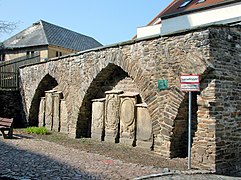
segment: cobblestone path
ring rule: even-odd
[[[138,164],[125,163],[119,160],[115,160],[101,155],[90,153],[67,147],[43,140],[27,138],[13,139],[4,139],[0,136],[0,177],[6,177],[23,180],[34,179],[50,180],[51,179],[69,179],[73,180],[86,179],[113,179],[117,180],[130,179],[141,177],[151,174],[159,174],[167,171],[167,169],[158,168],[147,166],[138,165]],[[188,179],[187,175],[174,176],[169,176],[152,178],[155,179],[177,179]],[[194,175],[189,179],[202,179],[210,177],[209,179],[214,178],[214,175],[204,175],[194,176]],[[216,176],[219,178],[229,179],[229,177]]]
[[[160,173],[162,169],[134,164],[124,163],[119,160],[114,160],[104,156],[85,152],[65,147],[54,143],[36,139],[11,139],[7,140],[0,137],[0,155],[1,159],[0,164],[0,176],[6,176],[18,179],[127,179],[152,173]]]

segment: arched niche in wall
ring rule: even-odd
[[[92,108],[92,104],[91,100],[105,97],[105,92],[107,91],[120,89],[124,91],[138,91],[138,89],[132,78],[128,75],[128,73],[118,66],[114,64],[110,63],[107,67],[102,70],[91,83],[86,93],[79,111],[76,132],[76,136],[77,138],[84,137],[90,137],[91,135],[91,124]],[[140,98],[138,101],[141,102]]]
[[[171,158],[175,158],[177,157],[182,158],[186,158],[188,155],[188,93],[186,93],[183,100],[180,105],[178,111],[178,113],[174,121],[172,134],[171,138],[171,142],[170,153]],[[197,103],[197,92],[192,92],[192,121],[191,128],[192,126],[191,135],[191,144],[193,141],[193,139],[197,130],[197,112],[198,108]]]
[[[29,117],[28,122],[29,126],[38,126],[38,120],[39,108],[41,97],[44,97],[45,95],[45,91],[51,90],[52,89],[58,85],[58,83],[55,78],[54,78],[48,74],[40,81],[40,82],[36,90],[33,98],[31,104],[29,112]]]

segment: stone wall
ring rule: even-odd
[[[241,27],[235,27],[231,29],[222,28],[218,29],[212,29],[210,33],[210,44],[211,48],[210,55],[212,58],[212,64],[214,64],[215,70],[211,75],[216,80],[212,80],[214,86],[210,87],[215,94],[215,100],[212,105],[211,114],[211,119],[216,120],[209,124],[208,129],[215,129],[214,137],[216,141],[216,152],[213,156],[215,155],[216,169],[221,173],[231,173],[236,170],[241,168]]]
[[[164,156],[169,157],[186,157],[186,141],[182,140],[182,146],[178,143],[180,139],[185,139],[187,123],[186,116],[187,108],[183,107],[187,105],[186,93],[179,90],[181,74],[201,74],[201,92],[194,95],[194,107],[192,141],[192,153],[193,165],[197,167],[204,167],[226,173],[230,167],[237,170],[240,164],[240,86],[240,27],[211,27],[179,34],[175,34],[164,37],[155,37],[138,41],[132,41],[80,53],[22,68],[20,72],[22,83],[22,92],[27,118],[32,117],[32,109],[39,109],[41,92],[52,89],[63,92],[66,112],[68,119],[68,134],[72,137],[91,137],[91,124],[92,100],[105,97],[105,91],[112,90],[119,90],[136,92],[140,94],[140,103],[146,103],[151,120],[154,139],[154,150]],[[169,85],[167,90],[158,91],[157,80],[168,80]],[[43,81],[47,77],[56,83],[52,86],[44,86]]]
[[[13,118],[14,118],[14,127],[22,127],[26,126],[26,121],[23,109],[21,98],[19,91],[0,91],[0,117]]]

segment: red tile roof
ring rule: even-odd
[[[156,24],[160,24],[161,22],[162,21],[158,21],[158,23],[155,23],[163,14],[165,12],[174,4],[175,4],[176,1],[179,1],[177,0],[175,0],[170,4],[163,10],[153,19],[145,26],[148,26]]]
[[[188,0],[175,0],[160,14],[159,14],[161,17],[163,19],[180,15],[185,14],[187,14],[191,12],[198,11],[215,7],[227,4],[238,2],[240,2],[240,0],[206,0],[203,2],[198,3],[199,0],[191,0],[186,6],[182,7],[179,7]]]

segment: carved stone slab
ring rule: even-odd
[[[45,126],[48,130],[52,130],[53,122],[53,110],[54,112],[53,105],[53,93],[57,91],[53,90],[49,90],[51,91],[45,91],[45,98],[46,98],[45,100],[46,104],[45,119]]]
[[[135,106],[137,102],[137,97],[138,93],[130,92],[126,92],[126,93],[119,95],[121,103],[120,104],[120,143],[124,143],[123,144],[135,146],[135,138],[136,140],[135,133],[136,120],[135,115]]]
[[[116,143],[119,142],[119,117],[120,103],[120,99],[118,95],[123,93],[123,91],[121,90],[115,90],[111,91],[107,91],[105,92],[106,94],[105,113],[105,141],[114,142]]]
[[[103,141],[104,139],[104,130],[105,106],[105,98],[101,98],[103,99],[96,99],[92,100],[92,115],[91,132],[91,138],[92,138]]]
[[[60,99],[64,98],[63,97],[63,95],[61,91],[56,91],[58,92],[54,92],[53,95],[53,125],[52,130],[57,131],[61,130],[60,129]]]
[[[146,148],[151,148],[153,142],[152,131],[152,124],[150,115],[148,111],[147,106],[146,104],[138,104],[136,105],[137,111],[137,134],[136,132],[137,138],[137,146],[140,146]]]
[[[45,126],[45,97],[41,97],[39,109],[38,122],[38,126],[41,127]]]
[[[60,132],[68,134],[69,130],[68,115],[67,111],[66,102],[65,100],[61,99],[60,102]]]

